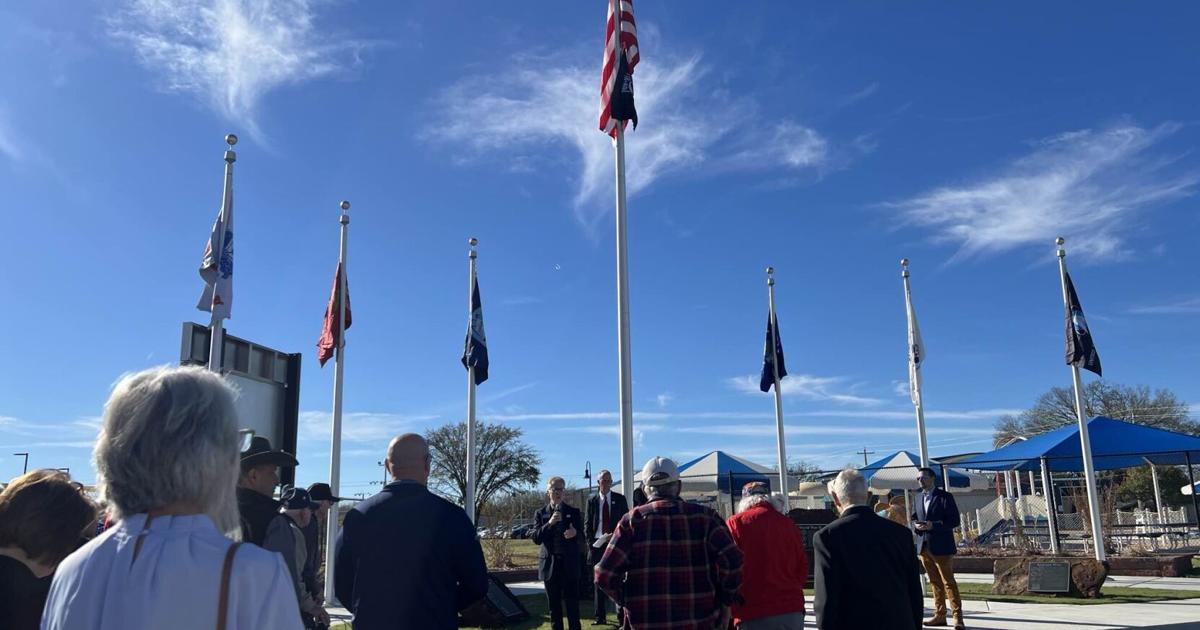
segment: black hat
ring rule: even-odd
[[[319,482],[311,484],[308,488],[308,492],[313,501],[319,501],[324,500],[334,502],[343,501],[348,499],[334,496],[330,484]]]
[[[307,509],[315,509],[320,506],[313,502],[309,494],[305,489],[299,488],[288,488],[282,495],[280,500],[284,509],[290,510]]]
[[[254,436],[248,449],[241,453],[241,464],[244,469],[256,466],[270,464],[278,466],[298,466],[298,461],[294,456],[281,450],[272,450],[270,442],[266,437]]]

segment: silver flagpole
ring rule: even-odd
[[[929,462],[923,404],[922,386],[920,377],[919,368],[915,363],[914,346],[916,342],[914,330],[915,323],[914,318],[914,311],[912,306],[908,266],[909,260],[904,257],[901,261],[906,310],[906,315],[908,322],[908,358],[910,369],[910,386],[916,394],[914,402],[919,442],[919,454],[921,467],[929,467]],[[948,484],[945,489],[949,490]]]
[[[1101,562],[1106,561],[1106,553],[1104,549],[1096,478],[1082,394],[1082,383],[1078,366],[1071,365],[1076,413],[1080,436],[1082,455],[1089,506],[1089,513],[1096,559]],[[1069,309],[1069,300],[1067,291],[1064,238],[1058,237],[1056,241],[1064,307]]]
[[[782,404],[782,397],[780,389],[780,377],[778,367],[778,357],[775,353],[778,346],[778,335],[774,296],[774,267],[766,267],[769,301],[769,313],[772,336],[770,350],[773,356],[772,365],[774,384],[774,393],[777,439],[777,448],[779,472],[779,486],[783,499],[783,510],[785,514],[789,511],[788,485],[785,446],[785,437]],[[729,489],[733,493],[734,487]]]
[[[615,140],[616,172],[616,240],[619,356],[619,383],[622,490],[626,497],[631,497],[634,489],[632,387],[630,345],[629,284],[628,280],[626,235],[627,231],[625,165],[623,121],[616,121],[617,136]],[[617,32],[620,33],[620,11],[616,15]]]
[[[475,371],[473,366],[468,365],[467,425],[466,462],[466,485],[464,497],[464,508],[473,525],[476,519],[475,508],[476,477],[477,473],[475,463],[475,445],[476,437],[475,432],[476,398]],[[469,257],[469,279],[468,302],[470,317],[468,327],[468,336],[472,334],[474,303],[473,298],[476,273],[476,252],[475,248],[478,242],[477,238],[472,237],[468,240],[470,246]]]
[[[1155,508],[1159,518],[1159,524],[1160,526],[1164,524],[1164,517],[1161,500],[1161,495],[1159,481],[1156,466],[1148,458],[1144,458],[1150,467],[1152,478],[1152,482],[1155,498]]]
[[[1047,520],[1048,532],[1050,540],[1051,553],[1056,556],[1059,552],[1059,545],[1055,509],[1055,503],[1053,491],[1053,487],[1046,457],[1042,456],[1040,460],[1041,475],[1043,488],[1043,493],[1046,500],[1047,510]]]
[[[338,331],[335,361],[330,467],[330,475],[329,482],[333,496],[339,496],[340,474],[341,429],[343,396],[343,378],[345,343],[344,339],[347,307],[347,242],[350,202],[343,200],[339,205],[342,211],[340,218],[340,240],[337,309]],[[335,549],[338,527],[338,509],[336,503],[327,518],[325,601],[331,603],[335,601],[333,576],[334,572]]]
[[[228,147],[224,154],[225,166],[221,216],[227,218],[232,200],[232,174],[233,164],[236,160],[236,154],[232,147],[239,141],[235,134],[227,134],[225,139]],[[220,374],[223,354],[223,328],[221,320],[215,314],[215,309],[210,321],[210,347],[208,369]],[[215,252],[219,276],[220,265],[224,250],[226,226],[222,224],[222,228],[218,234],[218,248]],[[214,296],[216,288],[214,284]]]

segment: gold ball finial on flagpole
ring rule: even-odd
[[[231,147],[237,144],[239,138],[234,134],[231,133],[226,135],[225,140],[227,144]]]
[[[769,265],[766,269],[766,273],[769,275],[773,275],[774,271],[774,267]]]
[[[1060,236],[1055,239],[1055,244],[1059,246],[1061,246],[1065,243],[1065,239]]]
[[[468,240],[469,246],[473,247],[477,246],[479,240],[474,237],[470,237]]]
[[[342,200],[339,204],[340,209],[344,211],[348,211],[350,207],[350,202],[346,200]]]
[[[905,258],[900,259],[900,263],[903,267],[907,267],[909,264],[909,259]]]

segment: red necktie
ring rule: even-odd
[[[601,497],[601,500],[603,504],[602,511],[602,523],[601,528],[602,534],[607,534],[611,532],[610,523],[610,514],[608,501]]]

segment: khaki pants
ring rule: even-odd
[[[947,610],[947,600],[949,600],[951,611],[956,612],[961,612],[961,598],[958,586],[953,573],[953,555],[934,556],[927,549],[923,549],[920,554],[920,558],[932,587],[935,607],[935,617],[945,618]]]

